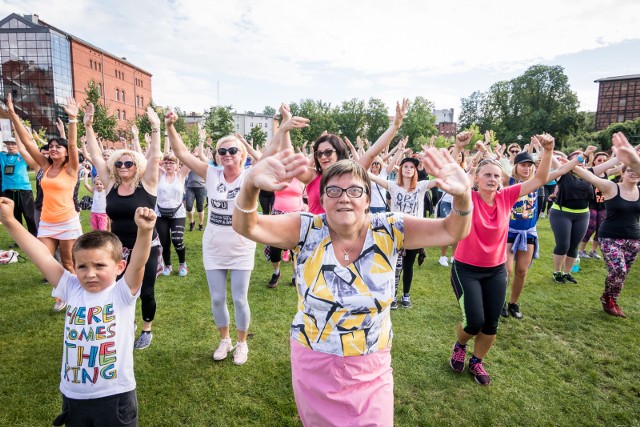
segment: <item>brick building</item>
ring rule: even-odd
[[[436,119],[436,126],[438,130],[438,135],[444,136],[446,138],[455,137],[457,130],[457,123],[454,122],[454,108],[446,109],[437,110],[435,109],[432,111]]]
[[[613,123],[622,122],[629,120],[633,120],[640,117],[640,74],[605,78],[594,81],[599,85],[598,101],[596,115],[596,130],[604,129]]]
[[[145,106],[152,100],[151,74],[129,62],[40,20],[38,15],[25,15],[11,14],[0,21],[0,97],[5,98],[7,93],[12,93],[16,110],[21,118],[29,120],[35,130],[45,128],[47,136],[56,136],[55,119],[63,115],[62,104],[66,103],[66,97],[73,96],[80,105],[84,102],[86,89],[91,79],[97,83],[102,97],[102,101],[117,118],[119,128],[128,128],[128,122],[138,114],[143,114]]]

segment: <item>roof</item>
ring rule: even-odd
[[[0,21],[0,26],[12,19],[17,19],[27,25],[32,29],[37,31],[46,28],[53,30],[69,38],[70,39],[83,44],[101,53],[127,65],[152,77],[151,73],[135,65],[128,61],[94,45],[82,39],[51,25],[42,20],[36,15],[35,15],[38,22],[36,23],[27,18],[19,15],[15,13],[12,13]],[[15,29],[23,31],[26,29]]]
[[[614,81],[627,80],[636,80],[640,79],[640,74],[635,74],[633,75],[629,75],[613,77],[609,77],[596,80],[594,82]]]

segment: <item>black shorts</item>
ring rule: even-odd
[[[530,245],[535,245],[536,241],[536,238],[534,237],[527,237],[527,244]],[[515,237],[508,237],[507,242],[508,243],[513,244],[515,241]]]
[[[138,413],[136,391],[132,391],[104,397],[92,399],[75,399],[69,398],[63,395],[63,400],[62,413],[51,423],[55,426],[60,426],[65,425],[68,427],[92,426],[117,427],[134,427],[138,425]]]

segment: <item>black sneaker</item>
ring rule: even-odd
[[[576,279],[569,273],[564,273],[563,276],[564,280],[570,282],[574,284],[576,284],[578,283]]]
[[[566,280],[563,272],[554,272],[553,275],[553,280],[557,283],[566,283]]]
[[[296,280],[294,276],[291,280],[290,284],[292,285],[290,286],[296,287],[297,283],[296,285]]]
[[[268,283],[267,287],[270,288],[275,288],[278,284],[280,276],[280,273],[273,273],[271,279]]]
[[[189,231],[193,231],[195,226],[195,222],[191,222],[189,225]]]
[[[391,310],[396,310],[398,307],[397,299],[396,301],[395,299],[391,302],[390,307]]]
[[[401,306],[404,308],[408,308],[412,307],[411,301],[410,300],[410,296],[407,294],[406,294],[402,296],[401,302]]]
[[[424,249],[421,249],[419,252],[417,260],[418,264],[418,266],[421,266],[425,260],[426,258],[426,254]]]
[[[507,303],[505,302],[502,308],[501,312],[501,316],[507,318],[509,316],[509,312],[507,310]]]
[[[469,365],[469,371],[474,378],[477,383],[484,386],[488,386],[491,380],[490,377],[485,370],[481,362]]]
[[[453,371],[457,373],[461,373],[464,371],[466,355],[466,346],[464,347],[460,346],[456,341],[453,348],[452,353],[450,360],[450,365]]]
[[[204,227],[201,223],[198,228],[198,231],[203,231],[204,229]]]
[[[520,320],[523,316],[519,309],[519,305],[517,303],[511,304],[513,303],[509,303],[508,306],[508,311],[511,315],[512,316]]]

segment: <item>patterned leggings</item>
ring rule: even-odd
[[[582,242],[588,243],[591,237],[595,233],[594,241],[598,241],[597,231],[606,218],[606,209],[598,210],[594,209],[590,209],[590,214],[588,228],[582,240]]]
[[[605,282],[605,288],[604,295],[612,297],[616,302],[621,292],[627,275],[640,250],[640,240],[636,239],[622,239],[600,238],[601,249],[608,272]]]

